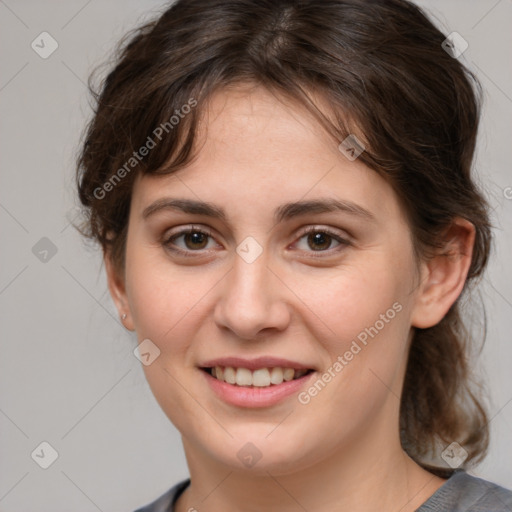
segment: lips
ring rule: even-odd
[[[200,365],[200,369],[207,377],[207,381],[211,388],[224,400],[234,405],[245,407],[261,407],[273,405],[301,388],[315,370],[300,362],[281,358],[267,357],[262,357],[251,360],[233,357],[228,357],[206,361]]]
[[[261,357],[249,360],[240,358],[230,357],[206,361],[201,367],[201,369],[220,381],[226,382],[231,385],[244,386],[267,387],[273,385],[278,385],[301,377],[314,370],[301,363],[280,358],[268,357]]]
[[[202,368],[219,381],[227,382],[229,384],[239,386],[244,386],[267,387],[271,385],[279,385],[285,382],[297,379],[307,374],[312,370],[277,367],[267,368],[259,368],[252,371],[247,368],[239,368],[216,366],[212,368]]]
[[[291,368],[295,370],[317,370],[311,366],[295,361],[286,359],[266,356],[251,359],[247,359],[236,357],[227,357],[214,359],[206,361],[198,365],[200,368],[212,368],[218,366],[222,367],[245,368],[251,370],[255,370],[263,368],[272,368],[276,367],[285,368]]]

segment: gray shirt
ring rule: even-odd
[[[458,469],[416,512],[512,512],[512,491],[506,489],[490,482],[470,475]],[[174,512],[174,504],[180,495],[190,483],[190,478],[177,484],[159,498],[145,507],[138,509],[134,512]]]

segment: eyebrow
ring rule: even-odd
[[[333,212],[341,212],[360,217],[372,222],[376,222],[376,216],[368,210],[357,204],[350,201],[328,198],[324,199],[308,200],[287,203],[280,206],[275,210],[274,217],[275,222],[279,222],[303,215]],[[218,219],[223,221],[227,221],[227,217],[225,212],[222,208],[211,203],[188,199],[163,198],[154,202],[144,209],[142,215],[143,219],[147,219],[150,216],[160,211],[167,210],[178,210],[190,214],[202,215]]]
[[[225,221],[227,220],[226,215],[223,209],[210,203],[187,199],[162,198],[154,202],[144,209],[142,215],[143,219],[145,219],[159,211],[171,209],[172,210],[179,210],[185,213],[202,215],[220,219]]]

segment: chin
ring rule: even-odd
[[[235,429],[226,428],[233,436],[226,434],[199,440],[204,451],[208,452],[213,460],[225,466],[230,470],[236,472],[247,472],[254,476],[283,476],[295,473],[312,465],[322,458],[322,451],[318,446],[318,436],[309,436],[314,443],[311,447],[302,434],[299,438],[290,435],[286,427],[282,425],[272,432],[276,427],[276,423],[270,428],[266,422],[259,427],[252,424],[244,428],[240,425]]]

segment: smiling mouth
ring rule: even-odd
[[[246,368],[240,368],[216,366],[214,367],[205,367],[200,369],[218,380],[235,386],[248,387],[258,387],[262,388],[266,387],[275,386],[290,381],[298,379],[315,371],[311,369],[299,369],[279,367],[267,368],[262,368],[254,370],[250,370]]]

